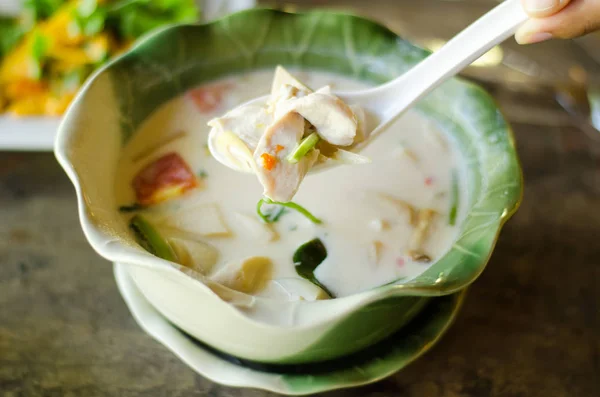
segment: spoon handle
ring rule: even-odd
[[[439,50],[428,57],[403,75],[385,84],[365,92],[366,97],[361,98],[360,102],[365,103],[371,102],[376,106],[382,106],[379,111],[382,116],[380,128],[389,123],[399,116],[402,112],[446,80],[456,74],[476,60],[496,45],[502,42],[514,34],[519,26],[529,18],[522,7],[520,0],[506,0],[476,21],[448,42]]]

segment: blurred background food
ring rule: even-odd
[[[149,31],[166,24],[181,22],[193,22],[198,19],[200,10],[195,0],[25,0],[17,16],[0,16],[0,111],[16,116],[51,115],[61,115],[66,109],[81,85],[92,72],[112,57],[127,49],[138,38]]]

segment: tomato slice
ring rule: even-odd
[[[178,153],[168,153],[149,164],[140,171],[134,178],[132,182],[132,186],[136,195],[137,202],[143,206],[147,206],[159,203],[179,196],[198,185],[197,179],[188,165]]]
[[[187,93],[201,113],[211,113],[218,109],[222,102],[226,92],[231,88],[231,84],[227,83],[223,83],[219,84],[215,84],[203,86],[189,91]]]

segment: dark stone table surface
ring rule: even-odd
[[[529,82],[526,90],[503,83],[497,76],[485,82],[512,123],[524,169],[526,189],[521,209],[504,229],[487,269],[471,288],[463,308],[452,328],[430,352],[392,377],[369,386],[323,394],[332,397],[406,396],[411,397],[600,397],[600,132],[587,131],[557,104],[547,90]],[[112,266],[92,251],[79,228],[74,190],[51,154],[0,153],[0,397],[72,396],[155,396],[268,397],[272,393],[223,387],[198,376],[136,326],[118,292],[112,274]]]

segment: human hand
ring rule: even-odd
[[[558,38],[565,39],[578,37],[600,29],[600,0],[522,0],[523,5],[527,13],[532,18],[519,28],[515,36],[516,39],[519,44],[529,44],[541,42],[553,38]]]

